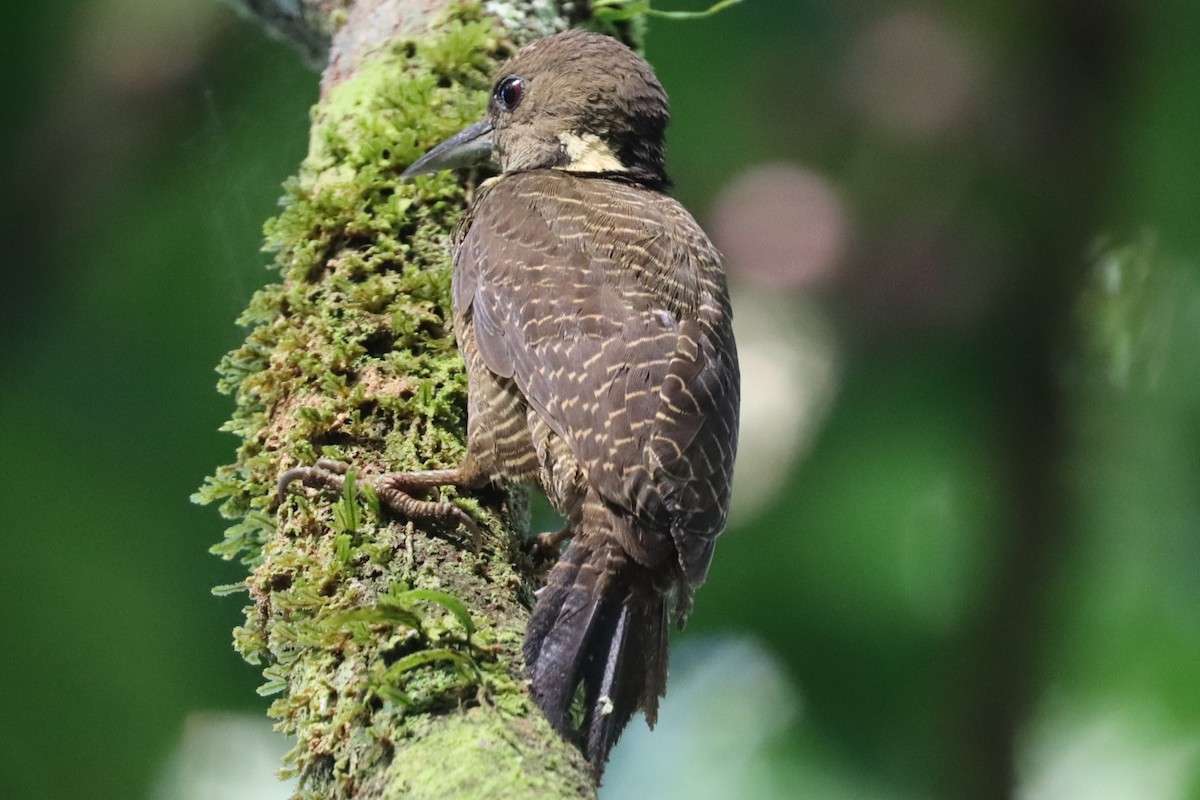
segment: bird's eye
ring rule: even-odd
[[[525,81],[519,77],[511,76],[499,82],[495,90],[494,95],[500,107],[509,112],[514,111],[521,102],[525,91]]]

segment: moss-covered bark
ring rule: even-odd
[[[529,33],[506,28],[480,4],[464,3],[445,13],[429,30],[394,38],[326,85],[314,115],[309,156],[286,188],[284,211],[266,227],[282,280],[259,291],[240,321],[250,329],[247,341],[220,364],[221,389],[236,397],[236,410],[226,429],[242,439],[235,463],[220,468],[197,495],[235,522],[214,552],[248,565],[249,578],[229,591],[249,590],[245,624],[234,632],[236,647],[249,661],[265,664],[263,694],[276,697],[269,711],[296,741],[284,772],[301,776],[300,797],[543,798],[594,796],[593,779],[578,751],[554,734],[522,686],[520,647],[536,577],[521,545],[528,524],[523,495],[495,492],[453,497],[485,531],[477,553],[461,529],[382,517],[368,492],[292,492],[277,509],[272,507],[275,482],[282,471],[326,455],[349,463],[362,473],[455,466],[464,454],[466,382],[452,334],[448,240],[470,192],[457,175],[443,174],[401,182],[397,176],[422,150],[481,115],[492,70]]]

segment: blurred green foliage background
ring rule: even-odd
[[[747,372],[742,501],[680,647],[673,690],[711,714],[664,711],[662,731],[619,750],[606,796],[889,798],[1200,798],[1200,5],[1185,0],[928,3],[749,0],[708,20],[653,24],[646,51],[674,100],[668,155],[679,193],[729,255]],[[242,336],[233,322],[255,288],[269,279],[260,231],[303,153],[317,80],[288,49],[210,0],[52,0],[13,5],[1,30],[4,276],[0,395],[3,576],[0,586],[0,798],[158,797],[189,720],[204,712],[237,711],[263,718],[259,675],[230,649],[240,602],[210,597],[208,588],[241,579],[241,569],[206,554],[223,529],[216,512],[187,502],[205,475],[232,457],[234,439],[217,431],[233,404],[215,392],[213,366]],[[711,782],[631,783],[642,749],[658,747],[644,773],[725,775]],[[706,658],[721,641],[749,642],[750,661]],[[704,749],[718,731],[737,732],[744,751]]]

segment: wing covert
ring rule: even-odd
[[[570,445],[591,484],[605,500],[641,519],[711,539],[724,523],[737,410],[737,369],[718,257],[690,217],[668,197],[660,204],[636,203],[640,217],[621,216],[621,205],[596,192],[645,191],[607,181],[563,176],[558,192],[534,192],[516,175],[499,182],[480,200],[456,250],[455,306],[473,319],[478,350],[489,369],[514,381],[546,423]],[[679,213],[688,224],[681,232],[703,238],[702,246],[689,252],[711,253],[712,264],[692,263],[671,250]]]

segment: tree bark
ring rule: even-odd
[[[263,694],[276,695],[269,712],[296,741],[283,773],[300,776],[299,798],[594,798],[595,779],[577,749],[556,735],[526,693],[521,676],[523,631],[539,576],[527,554],[528,516],[524,494],[494,491],[456,496],[485,532],[477,553],[463,530],[382,516],[368,492],[294,491],[275,508],[274,483],[285,470],[325,456],[347,462],[362,474],[456,466],[464,454],[466,380],[452,334],[448,238],[469,197],[470,180],[449,173],[400,182],[398,176],[424,149],[482,115],[493,68],[523,42],[580,21],[570,2],[544,0],[477,3],[442,0],[243,0],[239,5],[275,34],[291,40],[310,62],[325,61],[307,158],[287,185],[283,212],[266,227],[282,280],[259,291],[240,321],[250,329],[246,343],[222,360],[220,388],[237,399],[228,430],[242,439],[235,463],[220,468],[196,496],[236,522],[213,551],[250,567],[246,582],[226,589],[250,592],[245,625],[235,631],[235,647],[250,661],[265,664]]]

